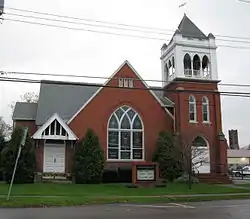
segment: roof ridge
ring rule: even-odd
[[[20,101],[16,101],[16,103],[27,104],[39,104],[36,102],[30,102]]]
[[[75,86],[74,85],[82,84],[80,85],[89,85],[87,84],[96,85],[103,85],[102,83],[86,82],[80,82],[66,81],[62,81],[46,80],[41,80],[41,84],[54,84],[58,85],[62,84],[63,85],[67,84]]]

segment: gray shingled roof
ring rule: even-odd
[[[60,84],[58,83],[46,83],[46,81],[41,82],[40,92],[36,120],[36,125],[40,125],[47,121],[54,113],[58,113],[62,118],[63,120],[68,121],[81,107],[85,103],[86,103],[99,88],[100,85],[94,86],[85,86],[73,85],[69,83]]]
[[[16,102],[16,103],[13,114],[13,120],[34,120],[36,119],[37,107],[37,103],[32,103]]]
[[[165,97],[164,98],[163,91],[161,89],[163,88],[161,87],[150,87],[154,90],[152,90],[161,101],[165,106],[172,107],[174,106],[174,104],[169,98]]]
[[[100,84],[86,84],[88,83],[78,85],[66,82],[65,83],[48,81],[42,81],[40,88],[39,100],[37,104],[21,103],[17,103],[15,108],[14,115],[13,119],[21,119],[23,118],[28,119],[32,119],[36,120],[36,125],[41,125],[47,121],[54,113],[58,113],[62,118],[63,120],[67,121],[81,108],[83,104],[87,102],[93,95],[102,85]],[[162,87],[151,87],[154,89],[153,91],[156,95],[162,102],[165,106],[172,106],[175,104],[167,98],[163,97],[163,93],[160,89]]]
[[[208,39],[208,37],[192,22],[185,14],[183,18],[178,27],[178,32],[184,37],[188,37],[202,39]]]

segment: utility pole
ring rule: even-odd
[[[250,0],[237,0],[240,2],[246,3],[250,4]]]
[[[28,128],[26,127],[25,126],[22,138],[19,146],[18,153],[17,155],[15,164],[13,172],[11,181],[7,197],[7,200],[11,199],[10,198],[10,196],[13,184],[16,171],[18,163],[19,158],[21,153],[22,147],[25,145],[27,133],[28,132]]]
[[[1,17],[4,12],[4,0],[0,0],[0,15]]]

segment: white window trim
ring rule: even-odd
[[[123,78],[119,78],[119,87],[123,87]]]
[[[123,78],[123,83],[124,87],[129,87],[129,79],[127,78]]]
[[[133,78],[129,78],[129,79],[128,83],[130,88],[133,88],[134,86],[134,82]]]
[[[209,105],[209,101],[207,97],[205,95],[202,99],[202,117],[203,123],[210,123],[210,114],[209,109],[210,111]],[[203,107],[206,106],[207,112],[207,120],[204,120],[204,115],[203,117],[204,114]],[[204,103],[203,100],[207,101]]]
[[[57,113],[55,113],[33,134],[32,138],[35,139],[46,139],[63,140],[78,140],[78,138],[74,133],[63,120]],[[46,129],[47,127],[51,125],[51,123],[55,120],[57,120],[60,125],[64,128],[67,134],[67,136],[47,135],[42,135],[42,134]]]
[[[190,123],[197,123],[197,113],[196,98],[192,95],[190,95],[188,99],[188,118]],[[190,105],[193,104],[194,106],[194,120],[191,120],[190,117]],[[195,100],[191,102],[190,100],[191,97]]]
[[[113,112],[110,116],[110,117],[107,123],[107,150],[106,157],[107,161],[114,162],[127,162],[144,161],[145,159],[145,154],[144,135],[144,125],[142,119],[135,109],[129,106],[124,105],[113,111]],[[121,144],[121,139],[120,134],[122,131],[127,132],[125,131],[129,131],[131,136],[130,137],[130,141],[131,149],[129,150],[131,153],[131,159],[122,159],[120,158]],[[118,159],[109,159],[108,155],[108,151],[109,147],[108,148],[109,142],[109,131],[117,131],[118,133]],[[133,134],[133,132],[142,132],[142,148],[141,146],[142,154],[142,159],[133,159],[133,138],[131,134]],[[130,109],[134,110],[135,114],[132,121],[130,121],[131,127],[130,129],[122,129],[120,128],[121,122],[124,117]],[[141,121],[142,125],[142,129],[133,129],[132,125],[137,115]],[[118,129],[114,128],[109,128],[109,124],[111,119],[113,115],[115,116],[118,122]],[[120,109],[125,106],[129,108],[125,111],[120,120],[117,117],[115,113],[118,109]]]

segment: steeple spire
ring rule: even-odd
[[[192,22],[187,16],[185,12],[184,15],[178,27],[178,29],[181,35],[184,37],[196,38],[201,39],[208,39],[208,37]]]

